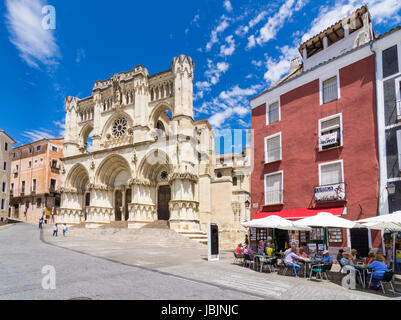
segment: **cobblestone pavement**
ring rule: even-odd
[[[329,300],[344,299],[400,299],[400,297],[385,296],[369,290],[345,290],[340,285],[327,281],[314,281],[269,273],[261,273],[232,263],[232,253],[222,251],[219,262],[206,262],[206,249],[202,247],[186,245],[184,249],[166,246],[162,247],[144,243],[140,248],[135,241],[118,242],[106,239],[102,241],[77,236],[52,238],[50,227],[45,228],[43,235],[44,242],[40,241],[37,227],[24,224],[19,224],[11,227],[0,228],[0,242],[8,245],[0,247],[0,267],[3,271],[0,275],[0,299],[68,299],[76,297],[88,297],[96,299],[281,299],[325,299]],[[41,288],[41,267],[46,264],[55,265],[57,272],[57,290],[46,291]]]

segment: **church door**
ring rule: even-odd
[[[131,189],[127,189],[126,191],[125,204],[125,221],[128,221],[129,219],[129,205],[131,202]]]
[[[86,222],[87,219],[87,212],[88,208],[90,205],[90,194],[89,192],[85,194],[85,201],[84,214],[84,218]]]
[[[158,220],[169,220],[170,216],[169,209],[169,202],[171,199],[171,190],[169,186],[160,186],[158,190]]]
[[[116,191],[115,196],[115,221],[121,221],[122,217],[122,211],[121,213],[122,203],[122,192],[120,191]]]

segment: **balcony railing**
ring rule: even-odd
[[[345,201],[346,199],[346,184],[343,182],[340,183],[327,185],[323,185],[314,187],[314,194],[315,202],[322,202],[341,201]]]
[[[265,192],[265,205],[273,205],[282,204],[283,202],[283,190],[276,190],[272,191],[269,191]]]

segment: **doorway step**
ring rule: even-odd
[[[158,220],[151,223],[147,224],[140,229],[142,229],[146,228],[161,229],[170,229],[169,226],[169,222],[166,220]]]
[[[107,224],[102,225],[100,228],[128,228],[128,222],[126,221],[113,221]]]
[[[195,241],[201,244],[207,245],[208,243],[208,237],[206,233],[201,231],[197,232],[191,231],[185,232],[187,231],[177,231],[178,233],[187,238]]]

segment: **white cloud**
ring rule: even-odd
[[[20,57],[30,66],[35,68],[39,68],[39,63],[48,66],[55,65],[61,56],[54,36],[52,30],[46,30],[42,28],[42,20],[44,16],[42,12],[43,3],[39,0],[6,0],[5,4],[7,10],[5,15],[7,28],[10,34],[9,39],[15,45],[19,52]]]
[[[265,64],[267,69],[266,74],[265,72],[264,77],[268,84],[274,83],[281,79],[283,75],[289,73],[290,69],[290,64],[291,60],[299,55],[298,48],[294,47],[285,46],[280,49],[281,53],[280,57],[276,59],[267,56],[267,60]]]
[[[53,121],[53,123],[58,129],[58,134],[57,132],[58,137],[64,137],[65,135],[65,120],[61,121]]]
[[[247,48],[252,48],[257,44],[261,45],[275,38],[275,37],[278,32],[282,27],[287,19],[291,18],[294,12],[299,11],[307,2],[303,0],[287,0],[274,15],[269,17],[267,22],[259,31],[259,35],[256,37],[253,35],[248,38],[248,43]]]
[[[229,12],[231,12],[233,9],[230,1],[229,0],[225,0],[223,4],[225,9]]]
[[[214,44],[218,43],[218,34],[221,33],[229,27],[229,19],[223,15],[220,19],[221,20],[217,27],[211,32],[211,37],[210,41],[206,44],[206,51],[210,51],[212,48]]]
[[[31,142],[39,140],[46,138],[49,139],[54,138],[54,137],[53,133],[49,130],[41,128],[37,130],[36,129],[24,131],[21,135],[29,139],[30,143]]]
[[[203,103],[202,107],[196,111],[203,113],[212,114],[209,120],[210,124],[216,129],[220,128],[232,118],[232,117],[237,116],[241,118],[245,117],[249,114],[250,110],[248,99],[248,97],[257,93],[262,87],[261,85],[254,85],[248,88],[244,89],[240,88],[237,84],[229,90],[221,92],[218,97],[212,99],[212,101]]]
[[[233,35],[231,35],[225,38],[225,39],[228,45],[229,46],[225,45],[225,44],[220,47],[220,55],[223,56],[230,56],[234,53],[235,49],[235,40],[233,39]]]

